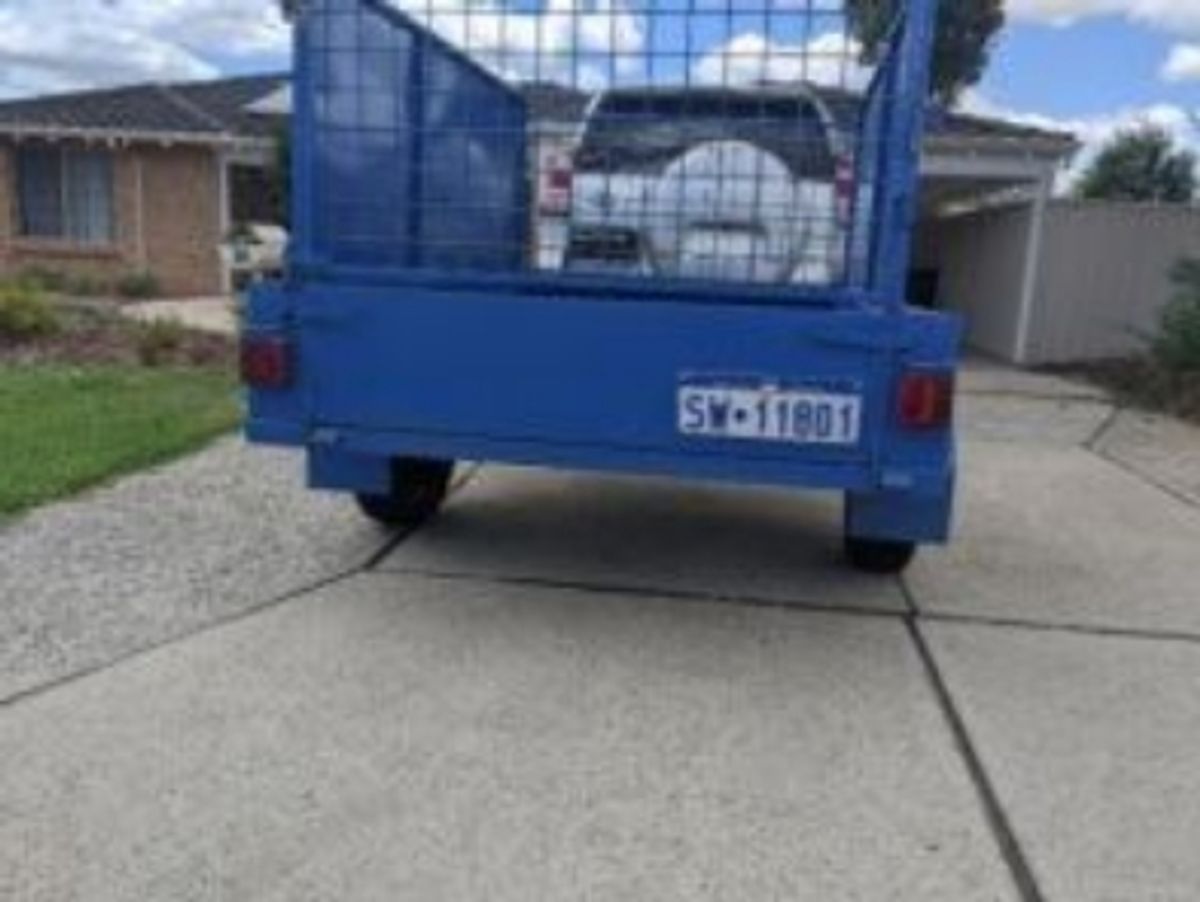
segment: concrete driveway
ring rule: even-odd
[[[927,552],[903,581],[852,576],[838,563],[838,507],[828,499],[490,468],[469,474],[438,523],[400,542],[361,521],[346,502],[302,491],[298,459],[226,441],[187,461],[0,526],[0,898],[19,900],[810,900],[1187,900],[1200,897],[1200,433],[1178,424],[1114,410],[1101,395],[1068,383],[976,365],[965,379],[961,538],[951,549]]]

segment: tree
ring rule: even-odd
[[[993,41],[1005,23],[1003,0],[942,0],[939,7],[931,89],[932,96],[947,106],[953,103],[963,90],[980,82],[989,61]],[[896,14],[899,0],[845,0],[851,29],[863,46],[863,59],[868,63],[878,62]]]
[[[1121,132],[1103,149],[1084,174],[1076,190],[1082,199],[1174,203],[1189,203],[1195,198],[1197,190],[1197,156],[1190,151],[1177,148],[1170,134],[1160,126],[1148,125]]]
[[[1165,368],[1172,372],[1200,373],[1200,259],[1188,259],[1178,261],[1171,274],[1171,279],[1175,289],[1174,296],[1164,309],[1161,319],[1161,330],[1154,347],[1156,357]]]

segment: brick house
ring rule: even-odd
[[[109,283],[134,273],[152,273],[167,296],[198,296],[227,292],[230,279],[219,249],[234,224],[275,219],[266,176],[275,159],[275,139],[282,125],[281,116],[255,106],[280,91],[287,76],[266,75],[187,84],[152,84],[0,102],[0,275],[38,268]]]

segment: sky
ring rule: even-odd
[[[1200,152],[1200,0],[1007,0],[1008,24],[997,43],[992,63],[982,84],[968,93],[963,104],[977,112],[1076,132],[1086,145],[1081,164],[1118,130],[1149,121],[1168,129],[1178,141]]]
[[[1076,132],[1087,146],[1083,160],[1119,129],[1147,121],[1164,126],[1182,143],[1200,150],[1200,0],[1007,0],[1008,25],[998,41],[986,79],[965,94],[961,105],[970,111]],[[148,80],[181,80],[280,69],[287,66],[288,31],[273,0],[0,0],[0,98]],[[718,9],[741,8],[746,14],[725,22],[725,34],[698,34],[696,76],[792,77],[801,73],[818,80],[859,82],[866,74],[837,57],[837,39],[819,24],[802,34],[787,32],[788,9],[802,0],[764,0],[774,11],[764,16],[763,0],[698,0]],[[629,79],[637,79],[636,53],[651,44],[663,46],[673,38],[646,34],[644,23],[631,11],[654,3],[679,8],[682,0],[435,0],[440,8],[472,4],[472,34],[494,42],[502,31],[494,11],[503,2],[522,12],[503,28],[504,40],[528,48],[534,39],[561,43],[571,40],[563,11],[582,6],[594,14],[583,19],[582,41],[601,62],[615,50],[628,55]],[[437,24],[451,39],[462,38],[463,17],[454,15]],[[604,76],[584,65],[583,80],[603,81]],[[619,10],[616,26],[596,9]],[[773,54],[769,68],[757,63],[768,50]],[[424,5],[433,0],[393,0]],[[545,14],[539,26],[534,10]]]

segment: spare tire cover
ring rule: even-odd
[[[781,284],[790,280],[807,238],[807,217],[799,208],[799,189],[787,165],[777,156],[745,141],[721,141],[698,144],[669,164],[652,191],[645,230],[655,271],[663,276]]]

